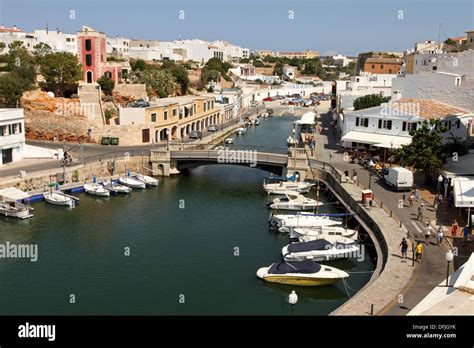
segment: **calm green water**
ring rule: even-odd
[[[81,204],[73,210],[67,210],[41,203],[34,204],[35,216],[30,222],[0,218],[0,243],[37,243],[39,250],[38,262],[21,259],[0,259],[0,314],[66,314],[237,315],[286,315],[291,313],[286,296],[295,289],[300,298],[294,314],[326,315],[348,299],[343,283],[321,288],[302,288],[264,283],[255,276],[256,269],[281,259],[281,249],[287,242],[287,235],[268,231],[267,222],[269,211],[264,204],[270,199],[261,188],[262,180],[269,174],[260,170],[236,166],[213,165],[198,167],[185,176],[161,180],[159,187],[141,191],[136,190],[130,195],[103,199],[80,194]],[[284,148],[293,117],[274,118],[264,121],[237,140],[240,145],[247,144]],[[329,263],[348,272],[373,271],[373,261],[366,255],[365,261],[343,260]],[[355,273],[346,282],[354,290],[360,289],[370,278],[370,273]],[[69,304],[70,293],[76,295],[76,304]],[[124,256],[126,247],[130,247],[130,256]],[[234,255],[235,248],[239,249],[239,256]],[[184,295],[184,303],[180,303],[180,295]],[[335,209],[332,204],[324,209]]]

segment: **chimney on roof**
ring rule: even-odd
[[[46,22],[46,34],[50,33],[49,32],[48,22],[47,24]]]
[[[57,34],[59,34],[59,31],[60,33],[58,26],[56,29]]]

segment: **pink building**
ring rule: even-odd
[[[127,74],[130,68],[129,62],[107,62],[106,43],[106,37],[105,33],[97,31],[87,26],[83,26],[82,31],[77,32],[77,55],[80,63],[83,69],[83,80],[88,83],[92,83],[104,75],[108,75],[113,80],[117,83],[121,83],[123,76]]]

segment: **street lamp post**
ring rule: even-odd
[[[391,146],[389,161],[390,159],[389,163],[390,161],[390,167],[392,167],[392,160],[391,162],[390,158],[392,158],[393,151],[393,147],[394,143],[392,139],[390,143]]]
[[[294,306],[298,301],[298,297],[294,290],[292,291],[288,298],[288,301],[291,305],[291,315],[293,315],[294,310]]]
[[[169,129],[166,129],[167,143],[167,151],[169,151],[169,133],[170,133]]]
[[[369,180],[368,189],[371,189],[371,184],[372,178],[371,180],[373,173],[372,175],[372,171],[369,171]]]
[[[438,184],[437,187],[437,194],[439,195],[441,187],[441,185],[443,181],[444,180],[442,175],[440,174],[437,179]]]
[[[445,254],[445,258],[447,262],[447,270],[446,283],[446,287],[450,286],[449,285],[448,279],[449,277],[449,270],[450,264],[453,259],[454,256],[451,250],[450,250]]]

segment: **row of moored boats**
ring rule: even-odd
[[[308,193],[314,183],[281,180],[276,183],[263,182],[266,193],[284,196],[275,198],[272,202],[268,203],[268,207],[275,210],[281,210],[298,211],[293,214],[271,214],[268,223],[271,230],[288,234],[289,243],[283,247],[281,252],[282,260],[257,270],[257,276],[265,281],[277,283],[305,286],[319,286],[332,284],[349,276],[348,272],[329,266],[318,263],[357,256],[359,251],[358,238],[358,230],[350,229],[343,225],[342,219],[306,212],[310,210],[315,211],[322,203],[304,196],[303,193]]]

